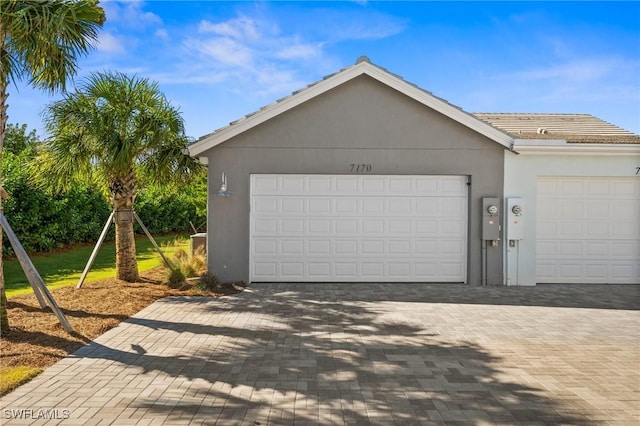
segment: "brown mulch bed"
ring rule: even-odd
[[[205,292],[186,285],[179,289],[173,289],[165,285],[165,273],[159,268],[141,274],[140,282],[129,283],[115,279],[109,279],[84,284],[82,288],[68,287],[51,290],[53,297],[75,331],[71,334],[67,333],[49,308],[42,310],[33,294],[24,295],[13,297],[8,300],[8,311],[10,330],[8,334],[2,336],[0,344],[0,364],[4,368],[23,366],[45,368],[53,364],[157,300],[164,297],[175,295],[187,296],[191,295],[216,297],[239,292],[238,287],[230,285],[222,286],[221,292]]]

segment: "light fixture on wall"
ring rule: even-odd
[[[222,176],[222,180],[220,190],[214,195],[224,197],[229,197],[231,196],[231,192],[227,189],[227,178],[225,173],[223,171]]]

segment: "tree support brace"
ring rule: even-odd
[[[84,269],[82,276],[76,286],[76,288],[80,289],[95,259],[100,248],[103,243],[110,226],[117,212],[114,209],[107,220],[102,232]],[[141,220],[135,211],[132,212],[136,220],[162,258],[165,264],[168,268],[173,269],[173,266],[165,256],[157,244],[155,240]]]
[[[53,297],[47,288],[43,280],[37,271],[20,242],[12,230],[4,214],[0,211],[0,225],[4,230],[15,252],[21,266],[34,291],[34,293],[42,309],[48,305],[52,310],[64,328],[69,334],[74,330],[56,303]]]

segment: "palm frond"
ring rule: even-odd
[[[164,183],[187,181],[191,172],[199,169],[200,165],[185,153],[187,139],[184,134],[184,123],[178,109],[173,107],[159,89],[158,84],[147,79],[118,73],[105,72],[92,74],[78,85],[75,91],[67,94],[59,101],[52,103],[45,114],[45,125],[51,137],[47,142],[48,160],[43,159],[41,167],[46,167],[49,171],[41,171],[42,175],[55,174],[59,176],[50,178],[50,182],[60,185],[68,178],[91,177],[100,179],[105,188],[114,183],[141,176],[145,182]]]
[[[14,80],[29,76],[32,85],[51,91],[65,88],[67,78],[76,74],[78,57],[87,53],[97,40],[99,27],[105,22],[104,10],[98,6],[96,0],[80,0],[76,1],[60,0],[3,0],[0,15],[1,23],[7,34],[5,45],[7,58],[2,62],[9,65],[7,76]]]

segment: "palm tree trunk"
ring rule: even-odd
[[[7,101],[8,95],[7,91],[8,81],[8,74],[0,61],[0,166],[2,161],[2,156],[4,141],[8,119],[7,110],[8,106]],[[3,267],[2,244],[3,230],[0,225],[0,335],[9,333],[9,324],[7,310],[7,302],[5,290],[5,283]],[[0,52],[4,51],[4,46],[6,37],[5,30],[0,22]],[[3,213],[2,203],[5,193],[2,185],[3,181],[3,177],[0,168],[0,213]]]
[[[126,176],[113,178],[110,184],[111,200],[116,212],[115,216],[116,228],[116,272],[117,278],[129,282],[135,282],[139,280],[139,275],[136,256],[133,207],[137,193],[137,180],[134,169],[130,169]]]
[[[133,210],[125,208],[116,209],[115,219],[116,217],[116,270],[117,278],[129,282],[137,282],[139,279],[139,275],[136,257]]]

